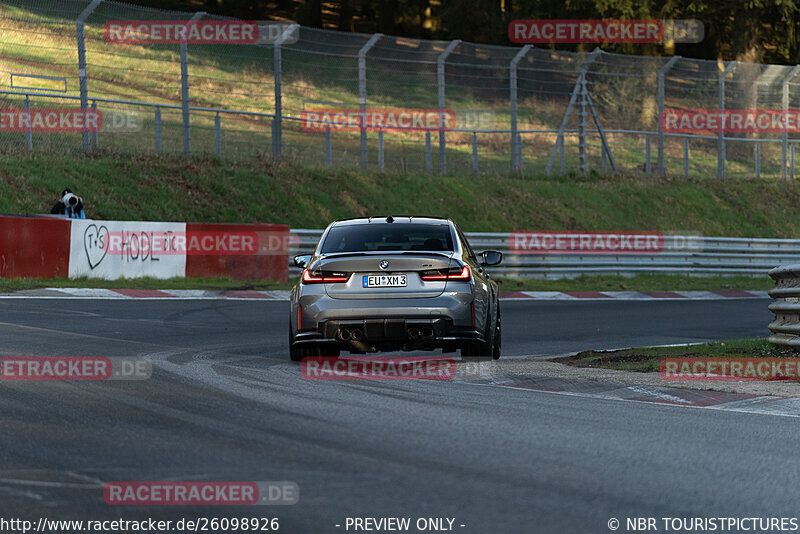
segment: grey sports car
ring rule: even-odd
[[[463,233],[453,221],[449,219],[387,216],[342,220],[331,223],[323,233],[313,254],[295,256],[294,263],[303,270],[300,281],[292,288],[289,327],[290,358],[297,362],[309,356],[337,356],[344,350],[354,354],[388,351],[442,350],[447,352],[461,351],[462,358],[500,358],[501,326],[497,284],[489,276],[485,268],[502,262],[502,253],[495,251],[474,253]]]

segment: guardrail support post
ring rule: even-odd
[[[658,86],[657,90],[658,108],[658,170],[659,176],[664,177],[666,173],[665,169],[664,152],[664,134],[662,122],[665,106],[664,100],[665,98],[665,76],[668,71],[682,57],[678,56],[673,56],[659,71],[657,77]]]
[[[510,63],[510,100],[511,140],[512,170],[517,173],[521,172],[521,143],[519,142],[517,114],[518,94],[517,68],[518,64],[533,46],[529,44],[524,46],[515,56]]]
[[[179,45],[180,53],[181,81],[182,122],[183,136],[183,151],[187,156],[191,154],[190,125],[189,79],[188,68],[188,43],[186,39],[182,39]],[[197,12],[192,16],[188,22],[189,25],[201,19],[205,14],[205,12]]]
[[[366,117],[367,80],[366,75],[366,54],[383,35],[378,33],[373,35],[362,47],[358,53],[358,73],[359,95],[359,106],[361,123],[360,128],[360,167],[366,170],[368,163],[368,151],[367,140]]]
[[[280,161],[282,150],[282,59],[281,48],[283,43],[290,38],[293,32],[298,31],[300,25],[294,24],[287,28],[284,32],[275,42],[273,46],[273,68],[275,109],[272,124],[272,146],[273,158]]]
[[[32,138],[31,121],[31,111],[29,95],[25,95],[25,101],[24,108],[28,118],[27,125],[25,132],[25,142],[27,150],[32,150],[33,148]]]
[[[86,69],[85,28],[85,22],[88,17],[97,7],[103,0],[92,0],[90,4],[82,11],[76,21],[76,33],[78,57],[78,69],[81,109],[85,117],[88,108],[88,93]],[[90,146],[89,132],[85,131],[82,134],[83,150],[89,150]]]
[[[162,152],[162,135],[161,112],[161,108],[156,106],[155,113],[154,124],[155,134],[155,149],[156,153],[161,154]]]
[[[446,105],[445,92],[446,81],[445,76],[445,63],[446,59],[461,42],[461,40],[455,40],[450,42],[443,52],[437,57],[437,76],[438,96],[439,118],[439,171],[440,175],[445,175],[447,171],[446,154],[445,121],[445,107]]]
[[[221,156],[221,119],[218,111],[215,116],[215,152],[217,156]]]
[[[720,114],[724,113],[725,107],[724,97],[725,93],[725,79],[727,75],[733,72],[739,62],[731,61],[724,70],[719,73],[718,80],[718,110]],[[718,134],[718,179],[725,179],[726,150],[725,141],[725,134],[720,126]]]
[[[325,149],[326,167],[331,169],[332,165],[332,136],[330,127],[327,126],[325,136]]]
[[[796,75],[800,69],[800,64],[792,68],[782,82],[782,102],[783,122],[784,128],[782,134],[782,151],[781,174],[782,180],[787,178],[787,162],[789,140],[788,135],[788,126],[787,121],[789,102],[789,83]]]

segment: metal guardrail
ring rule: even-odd
[[[800,264],[777,267],[768,273],[776,282],[776,286],[769,292],[770,296],[776,300],[769,305],[769,309],[775,314],[775,320],[769,324],[769,328],[772,333],[768,339],[771,343],[792,347],[800,348]]]
[[[530,278],[549,279],[574,278],[583,275],[608,275],[631,276],[642,273],[651,273],[696,276],[765,276],[778,265],[794,263],[800,264],[800,239],[735,238],[665,235],[663,251],[655,254],[608,253],[530,254],[509,251],[508,233],[466,233],[471,245],[477,251],[489,249],[504,252],[504,261],[500,266],[492,268],[492,273],[501,278]],[[293,229],[292,234],[298,238],[291,250],[291,255],[311,252],[319,240],[321,230]],[[290,263],[290,274],[298,275],[299,271]]]

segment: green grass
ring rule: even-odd
[[[663,358],[672,357],[715,357],[719,358],[730,357],[782,357],[789,356],[794,357],[798,354],[793,351],[776,347],[765,340],[756,338],[728,340],[703,344],[668,347],[659,347],[637,348],[614,351],[585,351],[573,356],[558,358],[552,360],[578,367],[599,368],[643,372],[652,372],[659,371],[660,362]]]
[[[380,173],[347,169],[328,170],[273,163],[269,158],[236,164],[211,157],[188,159],[181,156],[121,156],[106,152],[91,156],[32,153],[0,155],[0,213],[46,213],[64,186],[85,197],[88,216],[99,219],[222,222],[266,222],[290,224],[293,228],[323,228],[333,219],[380,214],[408,214],[453,217],[466,231],[563,230],[654,230],[670,233],[696,233],[708,236],[768,237],[797,238],[800,234],[800,217],[795,216],[800,200],[800,187],[790,182],[746,180],[729,181],[645,178],[639,175],[599,175],[554,177],[532,174],[523,175],[495,174],[476,179],[464,177],[443,177],[409,173]]]

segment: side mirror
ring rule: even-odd
[[[298,255],[294,256],[293,261],[295,265],[300,268],[304,268],[310,262],[312,255],[308,254]]]
[[[493,251],[485,251],[480,254],[481,260],[481,264],[489,266],[497,265],[501,263],[503,256],[501,252],[497,251]]]

